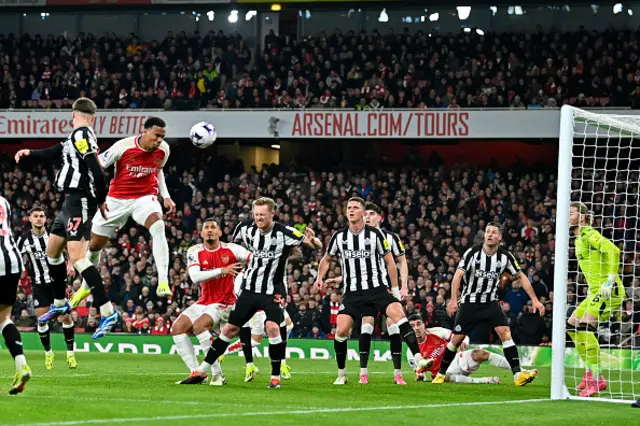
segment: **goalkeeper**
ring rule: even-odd
[[[608,321],[611,316],[621,305],[625,296],[625,290],[618,274],[620,263],[620,249],[613,243],[605,238],[591,226],[592,218],[585,204],[573,201],[570,205],[570,215],[569,222],[571,232],[576,236],[575,245],[575,251],[578,262],[589,288],[587,297],[576,309],[568,320],[567,331],[586,367],[586,372],[582,381],[576,389],[581,390],[580,397],[587,397],[592,396],[607,388],[607,383],[605,379],[600,373],[600,349],[598,340],[595,334],[599,323]]]

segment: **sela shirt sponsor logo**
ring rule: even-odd
[[[485,278],[492,279],[497,279],[499,276],[498,272],[490,271],[476,270],[474,274],[476,278],[485,279]]]
[[[347,258],[351,258],[355,259],[360,258],[366,258],[371,257],[371,251],[367,250],[345,250],[344,253],[344,257]]]

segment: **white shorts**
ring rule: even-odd
[[[151,214],[156,213],[163,214],[162,208],[156,196],[150,195],[134,199],[118,199],[110,197],[105,198],[109,210],[106,214],[108,219],[104,219],[99,212],[94,216],[91,232],[95,234],[111,238],[115,236],[116,230],[124,226],[130,217],[138,224],[144,226],[146,220]]]
[[[266,319],[266,315],[264,311],[260,311],[255,313],[253,317],[243,326],[246,327],[251,327],[251,335],[257,335],[264,336],[264,327]]]
[[[460,375],[467,376],[479,369],[480,364],[473,360],[472,355],[473,350],[468,350],[466,351],[457,353],[456,356],[450,365],[446,372],[447,375]]]
[[[203,315],[209,315],[213,321],[213,325],[212,332],[219,336],[221,329],[228,321],[233,305],[227,305],[215,303],[210,305],[197,304],[193,304],[180,314],[180,316],[184,315],[189,318],[192,324]]]

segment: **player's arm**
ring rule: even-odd
[[[288,259],[293,262],[301,262],[303,259],[303,255],[302,250],[298,247],[294,247],[291,251]]]
[[[394,257],[399,265],[400,273],[400,281],[399,283],[401,296],[406,297],[408,290],[408,263],[406,259],[406,252],[404,246],[401,241],[398,235],[394,233],[392,236],[393,241],[392,248],[392,252]]]
[[[450,341],[454,334],[451,330],[446,328],[440,327],[435,327],[429,328],[427,330],[429,334],[433,334],[444,340],[448,342]],[[470,342],[469,336],[465,336],[461,346],[461,350],[465,351]]]
[[[608,277],[607,281],[601,285],[600,291],[600,295],[605,298],[611,297],[612,291],[617,281],[620,265],[620,249],[613,242],[602,236],[598,231],[593,230],[589,236],[588,239],[590,246],[599,251],[601,255],[601,263],[595,267],[602,268]]]
[[[248,250],[244,247],[238,244],[233,243],[229,243],[227,246],[234,254],[238,261],[244,264],[249,264],[252,254],[252,252]]]
[[[165,153],[163,160],[159,169],[157,173],[159,194],[163,199],[163,205],[167,210],[167,214],[171,215],[175,214],[176,210],[176,205],[171,198],[166,182],[164,172],[164,167],[168,160],[170,154],[170,150],[169,145],[162,141],[161,148]]]
[[[332,257],[338,254],[338,232],[335,232],[332,236],[329,245],[325,254],[319,263],[318,272],[315,285],[320,291],[324,286],[323,280],[327,273],[332,261]]]
[[[316,236],[315,238],[315,233],[311,228],[307,227],[305,230],[305,238],[303,242],[305,246],[314,250],[318,250],[322,249],[322,243]]]
[[[16,163],[19,163],[21,158],[24,157],[31,156],[35,158],[45,159],[49,159],[57,157],[61,154],[63,150],[63,145],[60,143],[59,143],[47,148],[34,150],[28,149],[23,149],[18,151],[15,155],[15,159]]]
[[[519,282],[522,287],[533,302],[533,312],[539,311],[540,316],[544,315],[545,308],[539,301],[536,295],[528,278],[522,271],[514,256],[510,252],[507,255],[508,260],[507,263],[507,271],[514,277],[513,282]]]
[[[97,140],[93,131],[86,127],[82,127],[74,131],[71,136],[71,141],[74,147],[84,160],[88,168],[93,175],[97,193],[96,196],[98,204],[102,205],[106,198],[106,192],[105,177],[103,169],[98,158],[98,147]]]

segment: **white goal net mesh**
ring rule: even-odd
[[[571,150],[571,175],[570,202],[584,202],[591,216],[593,230],[583,227],[577,236],[571,231],[568,247],[556,249],[568,251],[568,273],[565,282],[556,282],[555,286],[566,285],[566,318],[575,325],[566,324],[565,383],[568,396],[609,400],[631,401],[640,398],[640,335],[638,331],[640,323],[640,235],[638,231],[640,210],[640,115],[620,115],[598,114],[571,108],[573,115],[573,142]],[[610,280],[612,268],[617,272],[624,289],[617,284],[613,285],[613,296],[606,298],[600,291],[601,285]],[[618,253],[603,239],[608,240],[620,249],[618,267],[611,266]],[[563,220],[567,215],[559,215],[557,220]]]

